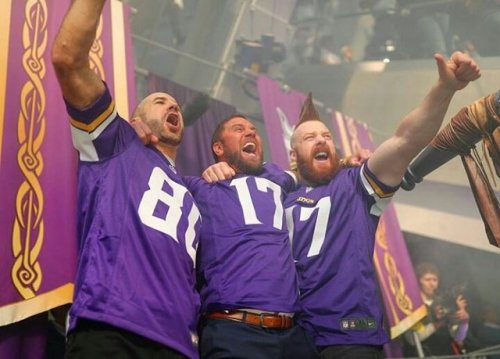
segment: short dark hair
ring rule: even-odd
[[[217,161],[218,163],[218,159],[213,149],[213,145],[217,142],[221,140],[221,134],[224,129],[226,123],[235,118],[240,117],[245,119],[249,121],[249,120],[245,115],[239,114],[233,114],[223,119],[217,126],[212,135],[211,144],[211,149],[212,155],[216,163]]]
[[[417,278],[419,279],[425,275],[425,274],[430,273],[434,274],[439,277],[439,271],[437,267],[437,266],[432,263],[424,262],[421,263],[416,266],[416,270]]]

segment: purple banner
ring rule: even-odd
[[[399,226],[393,204],[389,204],[380,220],[376,235],[374,261],[385,306],[386,313],[390,330],[391,338],[396,338],[410,328],[426,315],[426,307],[423,303],[411,260],[401,231]],[[362,148],[374,150],[374,145],[366,125],[357,121],[338,112],[333,112],[331,120],[335,138],[338,145],[347,156]]]
[[[53,41],[68,7],[71,1],[41,0],[22,1],[4,0],[0,6],[0,12],[10,20],[8,28],[0,30],[7,35],[4,42],[0,43],[0,52],[6,54],[4,64],[0,56],[0,96],[5,98],[0,104],[0,326],[9,325],[72,301],[73,281],[76,265],[76,190],[77,154],[72,145],[69,123],[62,97],[50,60],[50,53]],[[90,57],[95,70],[105,76],[111,89],[124,83],[127,95],[135,94],[134,77],[126,78],[133,63],[127,63],[122,67],[127,70],[125,74],[118,73],[114,76],[117,59],[124,58],[133,59],[128,39],[130,35],[123,16],[117,16],[109,10],[117,4],[115,0],[108,2]],[[121,21],[125,32],[115,33],[111,21]],[[128,13],[119,2],[123,15]],[[135,95],[128,100],[135,105]]]

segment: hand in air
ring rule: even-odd
[[[464,88],[471,81],[478,79],[481,75],[479,66],[476,63],[469,55],[457,51],[452,54],[447,61],[441,54],[435,54],[434,57],[436,61],[438,69],[440,80],[442,82],[447,86],[454,90],[459,90]]]

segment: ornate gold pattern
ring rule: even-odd
[[[40,149],[45,133],[45,116],[46,98],[42,82],[46,72],[45,62],[43,58],[47,47],[47,6],[44,0],[27,0],[25,4],[25,21],[23,25],[22,37],[24,52],[22,60],[23,67],[29,78],[22,88],[20,99],[20,111],[18,117],[18,133],[19,149],[17,155],[18,163],[24,179],[17,192],[16,199],[16,216],[14,220],[12,236],[12,251],[15,259],[11,273],[11,277],[16,288],[23,298],[27,299],[34,297],[42,282],[42,273],[38,258],[42,247],[44,236],[44,226],[43,215],[44,199],[39,177],[43,170],[43,159]]]
[[[388,243],[386,236],[386,224],[383,216],[380,220],[376,234],[376,246],[382,249],[383,257],[383,265],[387,274],[383,281],[386,281],[392,298],[394,298],[395,303],[399,310],[405,314],[405,316],[411,315],[413,310],[413,302],[406,292],[406,289],[404,281],[395,261],[389,250]],[[395,321],[399,323],[400,319],[399,316],[395,315]]]
[[[89,55],[90,67],[105,81],[105,73],[102,61],[104,50],[101,37],[102,37],[103,25],[103,17],[101,16],[98,27],[96,33],[96,38],[90,50]]]

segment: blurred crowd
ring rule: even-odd
[[[497,35],[500,31],[500,0],[364,0],[354,1],[332,0],[298,0],[290,21],[294,27],[293,35],[288,50],[288,65],[309,64],[325,64],[330,65],[348,62],[371,60],[417,59],[431,58],[436,51],[448,55],[457,50],[466,52],[473,56],[500,56],[500,42]]]

